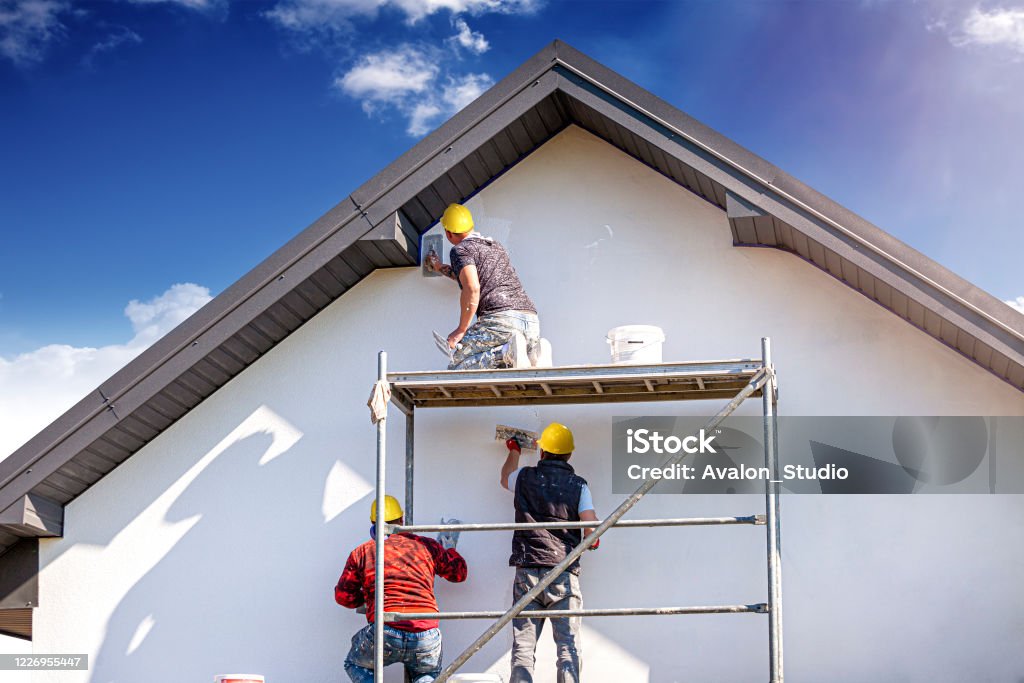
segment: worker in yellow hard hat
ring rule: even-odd
[[[516,523],[578,521],[597,521],[591,492],[585,479],[579,476],[568,462],[575,448],[572,431],[562,423],[550,423],[537,441],[540,459],[536,466],[520,467],[521,447],[515,438],[507,440],[508,454],[501,470],[501,485],[514,494],[515,519]],[[590,529],[546,529],[542,530],[515,530],[509,565],[517,567],[513,588],[513,603],[517,601],[540,581],[547,572],[566,558],[569,552],[591,533]],[[550,618],[557,654],[556,680],[560,683],[577,683],[580,679],[580,619],[575,617]],[[532,683],[536,645],[545,619],[514,619],[510,683]],[[582,608],[582,596],[579,579],[580,564],[578,559],[526,608],[532,610],[562,610]],[[597,549],[600,539],[590,549]]]
[[[454,547],[456,538],[451,535],[439,541],[405,532],[390,534],[384,541],[384,609],[388,612],[437,612],[438,608],[433,586],[435,574],[455,583],[466,581],[467,564]],[[374,680],[374,604],[376,540],[371,538],[351,552],[335,589],[335,601],[343,606],[354,609],[365,606],[368,624],[353,636],[350,650],[344,668],[353,682],[370,683]],[[441,673],[442,638],[437,620],[418,619],[391,622],[384,625],[385,651],[385,664],[402,663],[410,681],[431,681]],[[385,496],[384,519],[389,524],[401,525],[404,520],[400,503],[393,496]],[[370,521],[376,523],[377,507],[375,500],[370,508]]]
[[[443,264],[435,253],[426,257],[426,267],[457,281],[461,290],[458,326],[446,338],[451,351],[450,369],[485,369],[507,367],[529,367],[535,364],[540,353],[540,325],[536,307],[526,293],[506,250],[498,241],[475,232],[472,214],[465,206],[451,203],[443,213],[440,222],[452,247],[450,254],[451,265]]]

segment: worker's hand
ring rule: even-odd
[[[430,251],[424,259],[424,265],[428,271],[439,272],[442,264],[436,253],[434,251]]]
[[[466,332],[465,330],[456,329],[448,335],[447,340],[449,348],[454,349],[458,343],[462,340]]]
[[[600,546],[601,539],[599,538],[594,541],[594,542],[588,549],[592,551],[597,550]]]
[[[446,549],[455,549],[459,540],[460,532],[448,530],[440,532],[437,537],[437,541]],[[442,525],[455,524],[461,524],[460,520],[456,518],[446,519],[442,517],[441,522]]]
[[[518,441],[515,437],[510,437],[512,438],[507,439],[505,443],[510,452],[514,452],[517,454],[521,454],[521,447]]]

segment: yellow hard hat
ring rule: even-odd
[[[546,452],[558,455],[564,455],[574,452],[574,442],[573,435],[570,429],[564,425],[559,423],[550,423],[543,431],[537,442],[538,446]]]
[[[386,494],[385,499],[385,522],[391,522],[403,516],[403,511],[398,500],[392,496]],[[375,499],[371,505],[370,518],[371,522],[376,523],[377,519],[377,502]]]
[[[463,205],[452,203],[446,209],[440,220],[441,224],[446,231],[453,233],[465,233],[471,231],[475,225],[470,211]]]

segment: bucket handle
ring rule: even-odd
[[[628,351],[633,352],[639,351],[655,344],[660,344],[664,343],[665,339],[663,339],[644,342],[642,341],[627,340],[626,344],[640,344],[641,346],[634,348],[629,348]],[[616,342],[606,335],[606,342],[610,345]]]

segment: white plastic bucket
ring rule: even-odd
[[[262,675],[244,674],[229,674],[225,675],[217,675],[214,679],[214,683],[265,683],[265,679]]]
[[[612,364],[656,364],[662,362],[662,345],[665,340],[664,332],[660,327],[648,325],[626,325],[613,328],[608,332],[607,341],[610,346]]]
[[[448,679],[454,683],[503,683],[503,678],[497,674],[484,673],[480,674],[466,673],[458,673]]]

